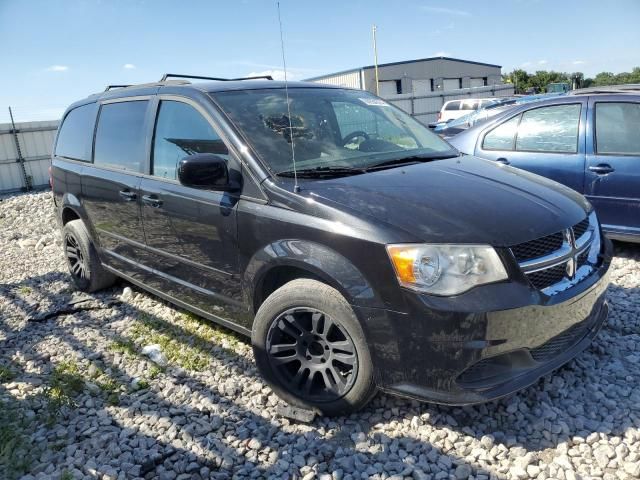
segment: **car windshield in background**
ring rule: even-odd
[[[296,166],[298,171],[311,170],[344,174],[359,172],[382,164],[392,165],[403,159],[418,161],[458,155],[457,151],[407,114],[372,95],[362,91],[331,88],[290,88],[288,109],[285,89],[264,89],[237,91],[217,92],[212,95],[224,111],[241,131],[257,153],[273,172],[286,174],[293,169],[292,156],[292,141],[295,147]],[[289,129],[289,111],[292,125]]]

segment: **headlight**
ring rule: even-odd
[[[476,286],[500,281],[508,278],[503,264],[492,246],[472,245],[418,244],[387,245],[387,250],[392,262],[399,282],[402,286],[422,292],[443,296],[460,294]]]

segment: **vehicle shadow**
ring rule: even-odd
[[[640,320],[636,313],[640,305],[640,288],[612,284],[607,293],[611,308],[610,318],[592,346],[567,365],[523,391],[501,400],[471,407],[448,407],[426,404],[380,395],[359,413],[335,419],[317,418],[310,426],[294,428],[289,420],[270,416],[264,404],[250,400],[266,388],[250,358],[219,346],[200,347],[210,360],[210,369],[230,369],[237,389],[230,392],[210,375],[170,368],[147,389],[134,391],[129,388],[136,374],[114,353],[97,351],[87,335],[78,334],[83,330],[107,342],[125,343],[131,340],[109,327],[116,322],[133,322],[144,316],[187,348],[206,343],[206,339],[133,304],[114,301],[121,290],[115,287],[92,297],[106,304],[106,319],[98,318],[91,309],[42,321],[25,321],[16,329],[16,318],[32,316],[34,309],[59,306],[60,291],[70,296],[71,288],[67,274],[54,272],[20,282],[0,285],[0,298],[12,306],[12,313],[3,312],[0,302],[0,332],[7,338],[0,347],[0,365],[28,352],[28,359],[43,366],[37,374],[17,368],[15,381],[45,384],[54,366],[69,356],[98,365],[125,388],[118,405],[110,406],[102,396],[83,391],[76,399],[78,407],[69,409],[42,433],[42,424],[30,438],[35,452],[43,439],[55,438],[59,428],[72,427],[87,413],[87,400],[92,400],[101,416],[110,418],[107,432],[78,433],[57,451],[48,453],[48,462],[88,468],[87,464],[99,466],[115,462],[127,463],[131,477],[173,468],[196,475],[193,465],[208,468],[220,478],[249,475],[251,470],[267,477],[300,473],[287,447],[295,444],[307,464],[323,471],[348,470],[410,474],[413,469],[430,475],[457,465],[477,475],[502,476],[495,459],[477,454],[472,462],[443,446],[443,436],[469,437],[487,450],[498,444],[519,448],[515,452],[546,455],[545,451],[576,438],[600,434],[623,437],[629,428],[640,428],[640,364],[633,351],[640,338]],[[13,401],[17,410],[31,410],[32,397],[18,399],[0,382],[0,398]],[[39,354],[38,344],[53,336],[60,345],[61,353],[57,356]],[[123,437],[131,444],[150,446],[121,460],[118,449]],[[156,425],[132,427],[131,418],[148,417],[164,419],[161,428]],[[624,246],[615,250],[621,258],[640,260],[640,248]],[[94,457],[73,455],[65,447],[79,442],[78,451],[95,452]],[[253,438],[261,445],[256,451],[247,446]],[[140,355],[134,359],[150,368],[152,364]],[[402,434],[388,427],[394,423],[403,425]],[[166,392],[178,390],[184,395],[173,397]],[[197,409],[189,399],[193,395],[198,397]],[[97,436],[108,440],[96,442]]]
[[[196,476],[200,468],[205,467],[216,473],[216,478],[241,477],[256,472],[262,478],[299,475],[300,459],[294,459],[290,447],[295,444],[305,463],[321,471],[347,470],[402,473],[409,476],[415,469],[427,474],[466,465],[469,471],[491,476],[491,469],[471,464],[432,445],[417,431],[413,437],[396,437],[371,430],[370,420],[383,420],[386,400],[383,396],[359,414],[335,419],[319,418],[307,427],[294,427],[289,420],[271,416],[263,403],[252,403],[249,399],[265,387],[251,359],[212,345],[207,351],[213,369],[230,369],[235,377],[237,389],[233,392],[216,383],[212,375],[169,368],[157,384],[141,391],[126,389],[117,405],[109,406],[103,395],[84,391],[75,398],[76,408],[65,408],[54,424],[33,426],[30,447],[49,463],[77,465],[86,474],[117,461],[126,449],[121,443],[151,446],[125,457],[132,476],[151,475],[165,469],[182,471]],[[97,318],[92,311],[80,311],[73,314],[50,318],[44,322],[26,321],[20,329],[11,329],[11,340],[0,347],[0,363],[15,358],[19,348],[28,352],[29,362],[43,365],[38,373],[17,371],[15,381],[45,384],[55,365],[72,358],[83,364],[89,362],[108,372],[121,386],[130,386],[135,377],[118,356],[110,352],[96,352],[91,336],[98,336],[109,342],[126,343],[129,339],[109,328],[112,322],[135,320],[142,316],[173,333],[173,338],[187,347],[193,347],[193,334],[164,319],[126,303],[111,303],[108,318]],[[59,274],[47,274],[24,282],[0,286],[0,297],[10,301],[23,316],[33,314],[19,298],[19,289],[27,284],[45,305],[51,295],[46,288],[49,280],[60,281]],[[95,403],[96,415],[101,419],[96,430],[83,433],[73,429],[90,410],[86,402]],[[60,428],[74,432],[75,437],[57,448],[57,452],[38,452],[43,440],[57,440]],[[33,398],[15,399],[4,385],[0,383],[0,398],[13,400],[13,410],[32,410]],[[53,336],[59,347],[60,355],[41,354],[39,344]],[[138,417],[163,418],[163,427],[143,426],[129,420]],[[77,444],[73,451],[96,452],[86,457],[71,456],[67,447],[72,441]],[[112,289],[94,296],[102,301],[112,298],[121,290]],[[351,436],[362,431],[366,436],[365,441],[355,442]],[[247,447],[250,440],[258,440],[260,447],[258,452]],[[413,463],[404,461],[397,453],[404,448]],[[134,360],[152,366],[146,358],[138,357]],[[28,338],[27,342],[15,342],[18,335]],[[169,396],[165,393],[172,390],[185,394]],[[199,469],[187,471],[196,464]]]

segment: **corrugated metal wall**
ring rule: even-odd
[[[468,88],[442,92],[434,92],[422,95],[406,94],[387,96],[385,99],[413,116],[422,123],[427,124],[437,119],[437,115],[443,105],[446,101],[458,99],[500,97],[513,95],[514,91],[513,85],[509,84],[502,85],[493,85],[485,87]]]
[[[362,89],[363,87],[361,84],[361,74],[359,69],[354,71],[333,75],[329,75],[325,77],[319,78],[313,80],[314,82],[319,83],[334,85],[350,88]]]
[[[48,184],[48,169],[53,143],[59,121],[40,121],[38,122],[28,122],[16,123],[17,134],[27,175],[31,178],[32,187],[41,186]],[[17,161],[18,156],[11,124],[0,124],[0,192],[19,190],[25,187],[25,182],[21,167]]]

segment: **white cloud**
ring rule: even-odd
[[[55,72],[63,72],[68,70],[69,68],[68,66],[62,65],[53,65],[47,68],[46,67],[46,71]]]
[[[424,11],[439,14],[459,16],[471,16],[470,12],[464,10],[460,10],[441,7],[423,6],[420,8]]]
[[[136,65],[129,63],[127,63],[123,65],[124,70],[125,69],[135,69],[136,67]]]
[[[538,65],[545,65],[549,62],[547,60],[543,59],[544,60],[540,60],[536,63],[538,63]]]
[[[449,52],[443,51],[439,51],[434,53],[430,56],[435,57],[447,57],[451,56],[451,53]]]
[[[584,60],[575,60],[571,63],[574,65],[582,65],[586,63]]]
[[[525,62],[520,65],[523,69],[524,68],[528,67],[532,65],[532,62],[528,61]]]

